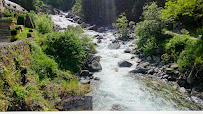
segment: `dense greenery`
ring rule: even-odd
[[[118,28],[118,29],[122,36],[120,37],[123,39],[128,39],[129,35],[131,32],[131,30],[130,30],[133,26],[135,23],[131,21],[132,22],[128,22],[128,21],[126,17],[125,13],[123,13],[119,16],[121,17],[116,20],[117,22],[118,23],[113,23],[113,26],[117,28]]]
[[[160,42],[164,40],[164,37],[162,33],[162,29],[163,29],[165,24],[171,20],[167,19],[162,19],[162,8],[158,7],[155,2],[154,2],[150,4],[145,6],[143,9],[144,10],[142,16],[142,17],[144,20],[144,21],[137,23],[135,27],[135,33],[140,37],[138,42],[137,44],[139,48],[142,47],[146,55],[152,55],[155,51],[153,50],[159,47],[157,47],[159,43],[157,42]]]
[[[74,35],[74,33],[68,31],[64,31],[66,32],[60,33],[55,32],[48,35],[46,40],[45,42],[47,46],[45,51],[48,55],[52,55],[57,62],[58,63],[59,63],[61,69],[67,70],[71,70],[73,72],[79,72],[80,68],[82,65],[83,60],[85,56],[85,54],[83,51],[82,43],[80,41],[76,35]]]

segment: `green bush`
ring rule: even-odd
[[[13,18],[14,17],[14,13],[6,10],[5,13],[4,17],[12,17]]]
[[[86,53],[96,53],[96,45],[92,42],[92,38],[87,37],[89,36],[83,35],[81,39],[80,37],[80,40],[82,44],[83,48]]]
[[[149,56],[154,54],[155,51],[154,51],[157,47],[156,41],[157,42],[155,38],[153,37],[149,39],[147,39],[147,41],[143,47],[143,51],[145,55]]]
[[[145,20],[136,24],[136,26],[134,26],[135,30],[134,31],[137,36],[139,36],[139,39],[137,43],[138,48],[142,48],[141,47],[145,48],[145,53],[149,55],[149,54],[153,54],[153,49],[155,49],[154,47],[158,46],[162,46],[162,44],[164,41],[166,36],[164,35],[163,35],[162,31],[166,24],[170,22],[171,20],[172,19],[164,18],[163,20],[162,15],[162,8],[158,7],[156,4],[156,2],[153,2],[143,7],[143,11],[144,10],[141,18]],[[153,43],[149,43],[152,37],[154,37]]]
[[[36,72],[39,76],[40,79],[51,78],[53,78],[57,76],[56,71],[57,73],[58,68],[58,64],[52,59],[45,55],[41,49],[41,47],[34,43],[32,44],[31,45],[31,52],[32,56],[31,61],[31,66],[32,70]]]
[[[116,29],[117,27],[122,36],[121,38],[124,39],[128,39],[129,37],[129,35],[131,32],[129,27],[132,27],[134,24],[134,22],[130,21],[132,22],[128,22],[125,12],[123,13],[122,13],[116,21],[116,23],[113,23],[113,25]]]
[[[38,31],[38,32],[43,34],[52,32],[53,31],[53,27],[54,23],[52,22],[51,17],[45,14],[41,15],[37,15],[34,11],[32,11],[29,13],[28,14],[30,17],[35,27]]]
[[[54,25],[51,19],[48,15],[44,14],[40,16],[38,16],[38,18],[35,23],[36,24],[36,28],[39,32],[43,34],[52,32],[53,30],[53,25]]]
[[[53,56],[55,60],[56,60],[59,65],[60,69],[69,70],[72,72],[79,72],[80,69],[83,63],[83,62],[85,55],[82,44],[77,35],[76,35],[72,32],[66,31],[61,33],[55,32],[49,34],[46,39],[45,44],[47,46],[45,50],[46,54]]]

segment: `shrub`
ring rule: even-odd
[[[153,37],[149,39],[147,39],[147,41],[143,47],[143,51],[145,55],[149,56],[153,54],[154,54],[155,51],[153,51],[157,48],[156,39]]]
[[[10,12],[6,10],[5,13],[4,17],[12,17],[13,19],[14,15],[13,12]]]
[[[181,34],[185,35],[189,35],[189,31],[185,29],[182,29],[181,32]]]
[[[65,70],[69,70],[72,72],[79,72],[80,69],[83,63],[84,58],[85,56],[82,44],[80,40],[79,40],[77,35],[76,35],[72,32],[71,32],[66,31],[61,33],[56,32],[50,33],[47,37],[45,43],[47,46],[45,50],[45,52],[49,55],[53,56],[55,60],[56,60],[59,65],[60,68]]]
[[[52,59],[45,55],[41,49],[41,47],[36,44],[31,44],[31,52],[32,56],[31,61],[31,66],[32,70],[36,72],[39,76],[40,79],[51,78],[53,78],[57,76],[56,71],[57,73],[58,68],[58,64]]]
[[[51,19],[48,15],[44,14],[40,16],[37,17],[39,18],[35,21],[36,27],[36,28],[39,32],[43,34],[52,32],[53,30],[53,23]]]
[[[92,38],[87,37],[89,36],[83,35],[81,39],[80,37],[80,40],[82,44],[83,48],[86,53],[96,53],[96,45],[92,42]]]
[[[118,28],[120,33],[121,33],[122,37],[122,39],[126,39],[130,36],[129,35],[131,32],[129,28],[130,26],[131,28],[134,24],[135,23],[131,21],[130,23],[128,22],[125,12],[123,13],[119,16],[121,17],[116,20],[117,23],[113,23],[113,26],[116,28]]]
[[[38,31],[38,32],[43,34],[52,32],[53,31],[53,27],[54,23],[52,21],[50,16],[49,18],[49,16],[45,14],[41,15],[37,15],[34,11],[32,11],[29,13],[28,14],[30,17],[35,27]]]

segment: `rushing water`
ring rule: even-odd
[[[164,97],[158,93],[156,95],[149,92],[144,88],[147,87],[137,79],[133,78],[134,77],[129,76],[128,72],[136,68],[136,59],[138,58],[132,59],[131,60],[132,54],[124,53],[124,50],[128,48],[132,48],[133,41],[129,42],[126,42],[122,44],[120,49],[109,49],[108,47],[111,43],[116,37],[114,36],[112,31],[108,31],[104,33],[98,33],[94,31],[85,31],[84,35],[85,34],[90,35],[88,36],[93,36],[98,34],[104,37],[104,39],[102,39],[102,43],[98,44],[97,52],[97,56],[98,55],[102,57],[101,59],[102,71],[94,74],[95,77],[99,77],[101,79],[100,80],[97,84],[93,85],[93,109],[99,111],[104,111],[111,110],[113,105],[118,105],[122,107],[126,110],[135,111],[148,111],[148,110],[152,111],[163,110],[165,111],[170,110],[170,111],[175,110],[180,110],[177,106],[177,104],[173,102],[173,100]],[[62,17],[58,15],[53,15],[52,18],[54,22],[64,28],[68,25],[78,25],[76,24],[71,22],[66,19],[65,16]],[[134,64],[133,65],[133,66],[129,68],[118,68],[118,62],[125,60],[126,60]],[[94,43],[98,40],[94,39]]]

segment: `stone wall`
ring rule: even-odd
[[[11,22],[12,21],[6,20],[0,20],[0,42],[9,42],[10,40],[9,39],[11,36],[11,32],[9,28],[10,28]]]
[[[18,70],[23,70],[18,68],[23,68],[28,69],[30,67],[31,61],[31,55],[29,43],[33,41],[33,38],[28,38],[26,39],[10,43],[8,43],[0,44],[0,65],[3,66],[10,72],[20,69]],[[22,66],[19,66],[20,65]]]

